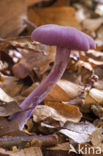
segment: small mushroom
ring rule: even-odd
[[[37,105],[47,96],[51,89],[55,86],[57,82],[62,76],[66,68],[70,54],[71,50],[81,50],[86,51],[90,49],[94,49],[95,48],[95,44],[93,39],[89,36],[82,32],[72,27],[68,27],[51,24],[47,25],[44,25],[37,28],[32,32],[32,40],[34,40],[40,42],[44,44],[51,45],[55,45],[57,48],[55,62],[53,67],[50,73],[46,79],[42,81],[40,85],[26,98],[25,99],[20,106],[23,110],[24,110]],[[12,119],[16,119],[18,123],[20,129],[22,130],[22,129],[27,121],[30,117],[31,116],[34,109],[30,109],[30,110],[23,112],[21,112],[17,113],[10,117]]]

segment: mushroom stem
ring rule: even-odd
[[[55,61],[54,65],[50,73],[46,79],[42,81],[40,85],[26,98],[25,99],[20,106],[23,110],[24,110],[37,105],[47,96],[50,91],[55,85],[57,81],[61,78],[65,70],[68,63],[68,59],[70,54],[70,50],[66,48],[57,47],[57,49]],[[14,119],[18,122],[19,129],[22,130],[25,124],[32,114],[32,113],[34,109],[30,109],[30,110],[22,112],[15,113],[15,114],[8,118],[15,120]]]

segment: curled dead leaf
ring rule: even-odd
[[[59,80],[57,83],[57,84],[47,96],[45,99],[46,100],[62,101],[70,101],[68,100],[73,99],[73,97],[80,95],[80,94],[82,90],[82,86],[76,84],[66,80]]]
[[[49,103],[47,102],[45,106],[41,105],[37,106],[35,110],[34,111],[33,115],[33,119],[36,123],[37,122],[41,121],[47,118],[48,117],[52,118],[58,121],[62,121],[64,123],[67,121],[77,122],[81,119],[82,115],[80,112],[78,107],[69,105],[62,104],[58,103],[54,103],[54,104],[49,102]]]
[[[89,123],[71,123],[67,122],[65,125],[65,128],[67,129],[61,129],[59,132],[74,140],[75,142],[80,143],[84,143],[89,142],[88,138],[90,134],[94,133],[92,132],[96,130],[96,128],[93,124]]]
[[[9,102],[13,101],[13,98],[8,95],[0,88],[0,100],[5,102]]]

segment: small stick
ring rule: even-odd
[[[36,146],[40,147],[43,146],[47,146],[45,147],[56,145],[59,141],[58,136],[56,135],[48,135],[44,136],[18,136],[12,137],[14,136],[10,137],[0,137],[0,147],[7,148],[11,148],[13,146],[22,147],[22,148],[30,146]]]

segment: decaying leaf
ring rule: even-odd
[[[93,50],[89,50],[86,54],[88,57],[94,59],[98,61],[103,61],[103,53],[101,51]]]
[[[64,6],[68,6],[70,2],[68,0],[64,0],[60,1],[62,0],[58,0],[54,2],[56,3],[53,4],[53,8],[55,5],[57,7]]]
[[[37,106],[35,110],[34,111],[33,116],[33,120],[36,122],[41,121],[47,118],[47,117],[52,118],[58,121],[62,121],[64,123],[67,121],[78,122],[81,118],[82,114],[80,112],[78,107],[70,105],[67,105],[56,102],[52,103],[54,102],[47,102],[46,105],[42,106],[44,105],[41,105]]]
[[[2,103],[1,101],[0,106],[0,117],[2,117],[5,116],[3,117],[11,115],[17,112],[22,111],[22,110],[17,104],[15,101],[13,101],[6,103]]]
[[[51,0],[27,0],[26,1],[27,6],[31,6],[37,3],[41,2],[45,2],[46,1],[46,2]]]
[[[91,107],[95,115],[96,114],[102,121],[103,117],[103,109],[102,105],[92,105],[92,107]]]
[[[64,103],[54,102],[48,102],[44,103],[48,106],[49,106],[53,108],[61,115],[68,118],[68,121],[70,117],[70,121],[75,122],[77,122],[81,119],[82,115],[80,112],[78,107],[77,106],[62,104]]]
[[[93,133],[94,130],[95,132],[96,128],[93,124],[89,123],[77,123],[79,124],[71,123],[66,123],[65,126],[66,129],[61,129],[59,132],[70,138],[76,142],[79,143],[85,143],[89,141],[88,139],[89,135]]]
[[[26,5],[25,0],[3,0],[5,1],[0,1],[0,8],[1,6],[0,13],[0,37],[4,38],[8,38],[16,36],[25,28],[25,26],[23,22],[23,19],[26,18],[27,18],[26,15]]]
[[[76,65],[75,69],[76,67],[81,76],[81,81],[85,84],[87,81],[90,76],[91,78],[91,76],[93,73],[93,69],[90,63],[82,61],[83,60],[79,60],[76,64]]]
[[[97,34],[97,38],[101,40],[103,43],[103,26],[100,26],[102,27],[98,30]]]
[[[96,6],[95,13],[101,16],[103,16],[103,4],[99,4]]]
[[[16,134],[16,133],[18,130],[18,125],[16,121],[10,121],[6,118],[2,117],[0,117],[0,136],[4,136],[12,134],[15,132],[15,136]]]
[[[40,72],[40,74],[42,74],[48,69],[49,65],[53,60],[54,62],[55,52],[55,47],[51,47],[41,44],[37,42],[33,42],[33,44],[30,39],[30,38],[25,42],[27,43],[17,43],[16,41],[16,45],[20,44],[19,45],[19,47],[18,47],[21,54],[22,54],[22,58],[20,59],[19,63],[15,64],[12,69],[14,75],[18,78],[24,78],[30,74],[30,73],[33,69],[38,72]]]
[[[28,96],[31,92],[39,86],[39,83],[33,83],[33,85],[26,89],[20,94],[24,97]]]
[[[0,91],[0,147],[10,150],[8,151],[0,148],[0,155],[21,156],[27,156],[58,155],[63,156],[68,155],[72,156],[74,153],[68,153],[71,144],[75,147],[79,144],[85,147],[94,145],[92,147],[100,146],[103,153],[103,140],[102,129],[97,128],[103,126],[103,53],[103,29],[102,4],[101,0],[85,0],[87,1],[79,0],[78,1],[72,0],[8,0],[0,1],[1,10],[0,11],[0,32],[1,36],[0,41]],[[27,123],[24,128],[24,131],[28,134],[22,135],[18,135],[21,131],[18,130],[18,124],[14,121],[7,120],[9,116],[16,112],[23,111],[18,106],[35,88],[39,86],[42,80],[48,75],[52,68],[54,62],[56,51],[56,47],[52,46],[48,46],[34,41],[33,43],[30,37],[20,37],[19,35],[31,35],[30,31],[34,28],[33,24],[39,26],[45,24],[52,24],[50,23],[66,26],[72,26],[80,30],[81,29],[95,38],[96,44],[97,46],[95,50],[83,51],[72,51],[68,63],[68,65],[61,80],[59,80],[54,88],[40,104],[41,105],[36,106],[33,113],[33,117]],[[18,36],[14,39],[7,39],[15,36]],[[26,144],[22,144],[25,139]],[[40,147],[43,147],[42,153]],[[27,28],[24,32],[25,25]],[[27,27],[31,25],[31,29]],[[50,145],[50,149],[46,147]],[[28,15],[29,21],[27,18]]]
[[[6,102],[14,101],[13,100],[13,98],[8,95],[0,88],[0,100]]]
[[[17,96],[21,91],[23,87],[23,84],[18,82],[18,79],[12,76],[8,76],[1,74],[0,75],[0,88],[1,88],[12,97]]]
[[[69,148],[70,143],[68,142],[59,144],[56,146],[48,148],[48,149],[53,150],[58,150],[59,151],[60,150],[69,151],[70,147]]]
[[[73,26],[80,29],[80,26],[78,22],[75,17],[75,10],[71,7],[59,7],[43,8],[38,8],[34,7],[36,8],[30,8],[28,12],[28,16],[30,20],[36,24],[37,26],[45,24],[57,24],[67,26]]]
[[[15,147],[13,147],[13,151],[7,151],[1,148],[0,149],[0,154],[6,156],[4,155],[15,156],[43,156],[40,148],[38,147],[34,147],[26,148],[21,150],[17,150],[17,148]],[[16,150],[15,151],[15,149],[16,149]]]
[[[61,80],[57,82],[57,84],[48,95],[45,99],[47,100],[62,101],[68,101],[74,97],[80,95],[80,94],[82,90],[82,86],[76,84],[66,80]]]
[[[101,17],[102,18],[92,19],[87,19],[83,21],[83,29],[88,30],[90,32],[94,32],[100,27],[103,22],[103,18]]]
[[[101,104],[103,101],[103,90],[99,90],[94,88],[90,90],[89,95],[99,104]]]
[[[102,130],[103,129],[99,128],[97,129],[91,134],[89,138],[92,143],[94,147],[100,147],[102,152],[103,152],[103,137]]]

